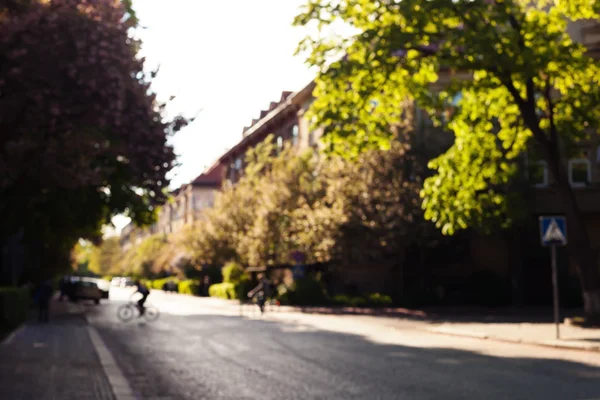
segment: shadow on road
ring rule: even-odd
[[[163,314],[157,323],[141,326],[112,323],[101,324],[97,328],[140,398],[158,397],[184,399],[345,399],[496,399],[588,399],[600,397],[600,368],[579,362],[538,358],[513,358],[497,357],[460,349],[379,343],[359,335],[317,330],[309,326],[231,316],[207,315],[178,316]]]

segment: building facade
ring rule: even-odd
[[[171,193],[171,199],[158,210],[157,222],[149,227],[143,228],[136,227],[132,222],[122,229],[120,236],[121,247],[125,250],[140,243],[146,238],[155,234],[169,235],[180,231],[184,227],[192,224],[201,218],[204,211],[213,205],[216,193],[220,190],[223,181],[224,171],[223,165],[217,162],[189,183],[183,185]]]
[[[242,140],[219,158],[219,163],[224,167],[224,178],[232,183],[237,182],[242,175],[245,167],[245,154],[250,149],[266,139],[270,134],[274,135],[276,144],[281,149],[285,143],[290,143],[295,147],[300,150],[318,146],[318,139],[321,130],[312,130],[305,114],[313,100],[312,93],[315,84],[312,82],[297,92],[283,92],[278,102],[271,102],[270,107],[266,110],[261,111],[259,118],[253,120],[251,125],[243,129]]]

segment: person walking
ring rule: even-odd
[[[59,301],[61,301],[62,302],[64,298],[67,294],[67,287],[68,283],[67,278],[65,275],[64,277],[62,277],[59,283],[59,287],[60,293]]]
[[[209,275],[205,275],[203,281],[203,293],[205,297],[208,297],[209,295],[209,289],[211,285],[211,280]]]
[[[40,323],[49,323],[49,317],[50,301],[52,297],[53,293],[53,289],[52,284],[49,279],[45,281],[41,282],[37,289],[35,297],[38,307],[38,319]]]

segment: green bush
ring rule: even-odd
[[[250,278],[244,270],[242,266],[234,262],[230,262],[222,268],[223,282],[236,284],[239,283],[250,280]]]
[[[200,282],[197,280],[186,280],[179,283],[178,288],[179,293],[183,294],[192,295],[199,295],[200,293]]]
[[[209,287],[209,295],[212,297],[217,297],[227,299],[234,299],[237,297],[235,288],[236,289],[234,284],[229,282],[223,282],[225,283],[214,284]]]
[[[149,289],[153,289],[153,281],[151,280],[140,279],[140,283],[145,286]],[[135,282],[135,279],[134,280]]]
[[[210,285],[209,294],[212,297],[218,297],[230,299],[242,299],[246,297],[248,291],[252,290],[252,284],[250,276],[245,272],[242,266],[234,262],[231,262],[222,268],[223,283]]]
[[[101,279],[106,281],[111,282],[113,278],[112,276],[103,276]]]
[[[384,307],[391,306],[393,302],[391,297],[387,295],[383,295],[379,293],[372,293],[374,294],[369,294],[362,297],[353,297],[345,295],[337,295],[332,298],[332,302],[334,305],[356,307]]]
[[[391,297],[387,295],[383,295],[379,293],[374,293],[366,296],[365,297],[366,305],[372,307],[387,307],[392,305],[393,301]]]
[[[326,292],[320,281],[312,278],[304,278],[295,281],[291,288],[289,288],[283,296],[280,296],[279,301],[283,304],[302,306],[323,305],[328,303]]]
[[[234,284],[229,282],[225,282],[217,284],[214,284],[209,287],[209,296],[213,297],[217,297],[227,299],[244,299],[247,297],[247,293],[253,288],[250,280]]]
[[[29,290],[24,288],[0,288],[0,330],[4,331],[12,329],[21,323],[26,319],[30,304],[30,298],[31,298]]]
[[[350,305],[353,298],[349,296],[345,295],[337,295],[333,297],[332,296],[331,301],[333,305],[345,306]]]
[[[292,293],[291,289],[289,288],[284,284],[281,284],[277,287],[276,292],[276,297],[279,301],[281,305],[290,305],[290,293]]]

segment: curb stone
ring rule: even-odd
[[[101,364],[108,381],[110,385],[116,400],[131,400],[136,398],[136,397],[129,383],[107,347],[94,327],[87,325],[88,332],[91,340]]]
[[[539,341],[541,342],[530,341],[519,339],[509,339],[497,337],[484,333],[444,327],[438,327],[434,328],[425,328],[425,330],[431,333],[446,335],[451,336],[476,338],[477,339],[516,344],[523,344],[543,347],[547,347],[591,352],[600,352],[600,345],[590,344],[589,345],[557,340]]]
[[[137,399],[127,379],[106,345],[95,328],[91,324],[87,314],[83,311],[85,310],[82,305],[75,303],[69,312],[83,312],[83,315],[90,339],[93,345],[98,358],[116,400],[133,400]]]
[[[25,327],[25,323],[23,322],[9,334],[4,339],[0,344],[2,346],[10,344],[15,337],[22,332]]]

